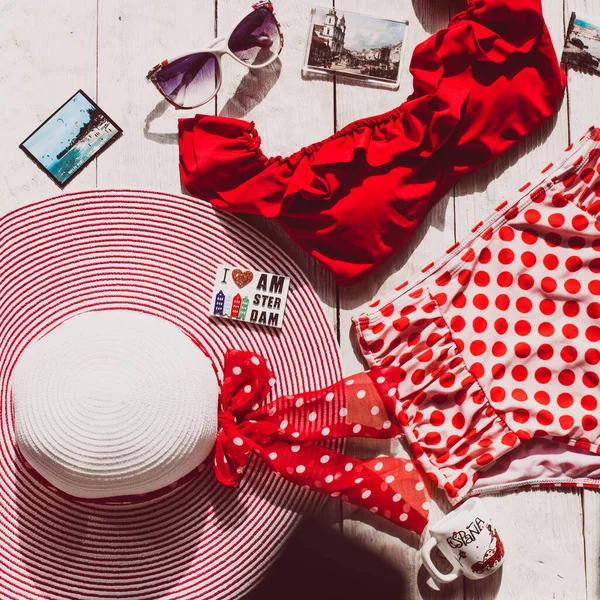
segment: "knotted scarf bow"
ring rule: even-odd
[[[258,454],[277,474],[294,483],[366,508],[403,527],[421,533],[426,525],[430,499],[421,467],[414,461],[388,456],[364,460],[347,456],[323,445],[328,440],[351,437],[359,437],[384,439],[398,436],[401,432],[394,413],[394,398],[379,394],[375,369],[349,377],[321,390],[289,396],[281,396],[265,403],[275,380],[263,357],[249,352],[230,350],[225,357],[224,374],[219,403],[219,430],[215,447],[214,470],[219,483],[234,487],[241,479],[243,472],[253,453]]]

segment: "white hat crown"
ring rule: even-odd
[[[27,347],[19,359],[12,377],[12,391],[16,441],[23,456],[48,482],[69,495],[87,499],[95,499],[146,494],[170,486],[199,466],[212,450],[217,432],[218,382],[211,364],[199,346],[176,326],[163,319],[130,310],[109,310],[83,313],[70,318]]]

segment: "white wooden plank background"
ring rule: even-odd
[[[179,116],[144,79],[147,69],[162,59],[194,49],[227,31],[251,0],[77,0],[0,0],[0,106],[0,185],[0,213],[59,192],[52,182],[27,159],[17,145],[47,116],[80,87],[86,91],[123,127],[125,136],[69,185],[66,192],[101,187],[135,187],[180,192],[177,164],[176,121]],[[507,549],[507,562],[501,573],[481,582],[460,581],[436,591],[419,562],[417,537],[389,526],[369,513],[331,501],[324,516],[347,536],[369,547],[403,573],[407,589],[397,591],[399,599],[533,599],[597,600],[600,596],[600,494],[592,491],[524,491],[488,497],[486,502],[496,517]],[[413,89],[407,67],[415,45],[446,24],[459,2],[449,0],[335,0],[336,7],[411,21],[400,91],[391,92],[324,78],[301,78],[311,0],[280,0],[275,7],[287,40],[280,61],[263,71],[251,72],[225,58],[223,87],[217,99],[204,110],[256,121],[266,154],[286,154],[324,137],[354,119],[382,112],[400,104]],[[252,219],[253,223],[274,238],[307,272],[338,335],[346,374],[362,369],[349,333],[349,317],[358,306],[421,269],[490,212],[500,199],[511,196],[533,170],[537,172],[592,123],[600,124],[600,78],[570,71],[568,94],[553,121],[497,161],[465,180],[433,209],[406,248],[357,289],[338,290],[331,277],[290,242],[274,224]],[[573,9],[600,23],[600,0],[544,0],[545,14],[557,51],[561,51],[565,25]],[[358,449],[366,454],[390,450],[390,443],[362,445]],[[449,508],[439,493],[431,514],[433,520]],[[333,0],[320,0],[319,5],[332,5]],[[398,444],[392,444],[393,451],[403,453]]]

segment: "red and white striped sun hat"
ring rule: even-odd
[[[233,599],[243,596],[261,577],[295,523],[299,512],[316,508],[321,498],[279,477],[254,458],[237,489],[219,485],[211,469],[189,471],[194,460],[211,452],[216,411],[198,412],[197,396],[214,397],[227,349],[250,350],[266,358],[277,379],[277,391],[286,395],[331,385],[342,377],[337,346],[317,297],[303,273],[278,248],[240,219],[219,213],[189,198],[147,191],[111,190],[67,194],[21,208],[0,219],[0,507],[0,597],[4,600],[70,600]],[[292,277],[283,331],[215,320],[207,316],[216,270],[225,263]],[[88,446],[113,430],[108,449],[120,457],[112,472],[103,471]],[[98,421],[89,422],[99,398],[88,392],[91,383],[115,401]],[[123,389],[140,400],[137,412],[132,412],[118,398]],[[137,495],[137,501],[105,502],[97,499]],[[152,439],[160,450],[151,455],[141,455]]]

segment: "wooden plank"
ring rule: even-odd
[[[333,93],[331,82],[321,78],[303,78],[301,74],[312,3],[308,0],[288,0],[276,3],[276,16],[281,25],[285,40],[284,47],[279,59],[264,69],[249,70],[230,58],[223,58],[223,83],[218,99],[218,112],[223,115],[254,121],[261,137],[263,151],[268,155],[288,155],[304,146],[320,140],[332,134],[334,130]],[[247,0],[219,0],[218,35],[226,35],[236,23],[237,19],[248,7]]]
[[[214,38],[215,5],[213,0],[183,3],[173,0],[146,2],[142,10],[138,4],[121,0],[102,0],[99,4],[98,81],[100,106],[110,114],[124,130],[123,138],[98,159],[98,187],[123,187],[162,190],[177,194],[180,190],[177,137],[177,118],[194,115],[194,111],[177,111],[166,102],[152,84],[144,79],[150,68],[164,59],[191,52],[208,43]]]
[[[333,86],[327,80],[301,78],[301,72],[308,29],[311,0],[287,0],[276,4],[276,15],[285,38],[285,44],[279,59],[263,69],[250,70],[228,57],[223,58],[223,83],[217,98],[217,112],[221,115],[255,122],[265,154],[286,156],[307,145],[329,136],[334,131]],[[337,335],[338,310],[337,305],[337,290],[332,276],[295,244],[276,223],[260,218],[244,217],[253,225],[278,244],[305,272],[319,296],[328,319]],[[240,17],[248,8],[248,0],[218,0],[217,36],[227,36]],[[321,521],[337,526],[341,523],[340,502],[330,498],[320,516]]]
[[[96,3],[91,1],[73,3],[41,2],[34,0],[1,0],[0,5],[0,49],[4,67],[0,76],[0,91],[2,99],[2,110],[0,114],[0,129],[2,133],[0,182],[3,192],[0,202],[0,214],[32,201],[62,193],[60,188],[19,149],[19,144],[81,87],[93,98],[96,86]],[[95,183],[95,169],[92,164],[70,184],[65,191],[74,191],[92,187]]]
[[[598,492],[593,490],[584,490],[583,495],[583,516],[582,531],[584,539],[585,549],[585,565],[587,596],[590,600],[600,598],[600,531],[597,526],[600,513],[600,496]]]
[[[341,127],[356,119],[385,112],[401,104],[412,90],[412,80],[408,68],[413,51],[416,45],[447,24],[450,14],[447,2],[419,2],[388,0],[373,3],[366,0],[335,0],[336,8],[378,16],[410,21],[403,64],[400,88],[397,92],[371,87],[337,76],[336,88],[337,126]],[[454,241],[454,217],[452,204],[446,196],[429,214],[407,245],[372,276],[358,286],[340,291],[341,345],[345,372],[349,374],[364,369],[353,347],[354,341],[350,332],[350,319],[359,306],[392,289],[404,280],[417,274],[421,268],[443,253]],[[389,562],[402,574],[403,588],[398,590],[398,598],[434,598],[439,594],[424,568],[420,566],[419,543],[418,537],[392,525],[366,511],[346,505],[344,509],[344,532],[346,536],[379,554],[383,560]],[[396,455],[407,456],[406,451],[399,443],[373,442],[368,444],[356,441],[348,449],[365,456],[391,452]],[[445,499],[436,491],[430,517],[435,522],[448,508]],[[462,580],[444,588],[444,599],[462,598]]]
[[[301,75],[311,2],[307,0],[296,0],[276,4],[276,15],[285,37],[285,45],[279,59],[263,69],[250,70],[228,57],[223,58],[223,83],[217,99],[217,114],[255,122],[262,141],[262,148],[266,155],[287,155],[306,145],[327,137],[333,132],[333,92],[331,83],[324,80],[303,79]],[[254,217],[248,220],[281,246],[301,267],[307,274],[320,297],[332,326],[337,327],[337,305],[336,288],[332,276],[295,245],[276,223]],[[219,36],[226,36],[249,6],[246,0],[219,0],[217,32]]]
[[[466,598],[484,600],[497,593],[500,597],[528,600],[532,598],[585,598],[584,550],[581,535],[582,517],[580,492],[558,491],[521,491],[500,496],[486,496],[484,500],[498,522],[498,528],[506,544],[507,560],[502,574],[481,582],[465,582]],[[474,224],[487,217],[502,200],[514,198],[517,191],[524,183],[539,175],[541,169],[564,151],[569,141],[567,102],[564,102],[557,114],[543,127],[493,163],[464,180],[455,189],[457,239],[462,239]],[[558,51],[562,48],[563,28],[563,16],[551,0],[546,0],[544,4],[547,23]]]
[[[567,72],[568,76],[568,90],[570,139],[575,141],[592,125],[600,125],[600,77],[568,68]],[[585,555],[587,598],[592,600],[600,597],[600,532],[597,525],[600,514],[600,494],[596,491],[586,489],[583,493],[583,515],[582,530],[585,546]],[[578,16],[587,18],[595,24],[600,23],[600,7],[595,0],[564,0],[564,21],[567,26],[572,12],[576,12]]]
[[[217,99],[217,114],[255,122],[262,141],[261,146],[266,155],[288,155],[307,145],[327,137],[334,131],[333,90],[331,82],[323,79],[305,79],[301,75],[311,4],[310,0],[290,0],[276,4],[276,16],[281,25],[285,40],[284,48],[278,60],[263,69],[250,70],[228,57],[223,58],[223,83]],[[279,244],[301,267],[309,277],[321,299],[332,326],[337,327],[337,301],[336,288],[332,276],[314,260],[301,251],[275,223],[261,219],[249,219],[250,222]],[[249,6],[246,0],[219,0],[218,23],[218,36],[226,36]]]
[[[582,525],[582,513],[579,494],[561,491],[541,490],[520,491],[483,497],[486,506],[494,517],[498,531],[505,545],[506,561],[500,572],[482,581],[465,581],[465,598],[472,600],[487,600],[494,597],[519,600],[545,599],[582,600],[586,598],[585,583],[585,562],[583,554]]]

